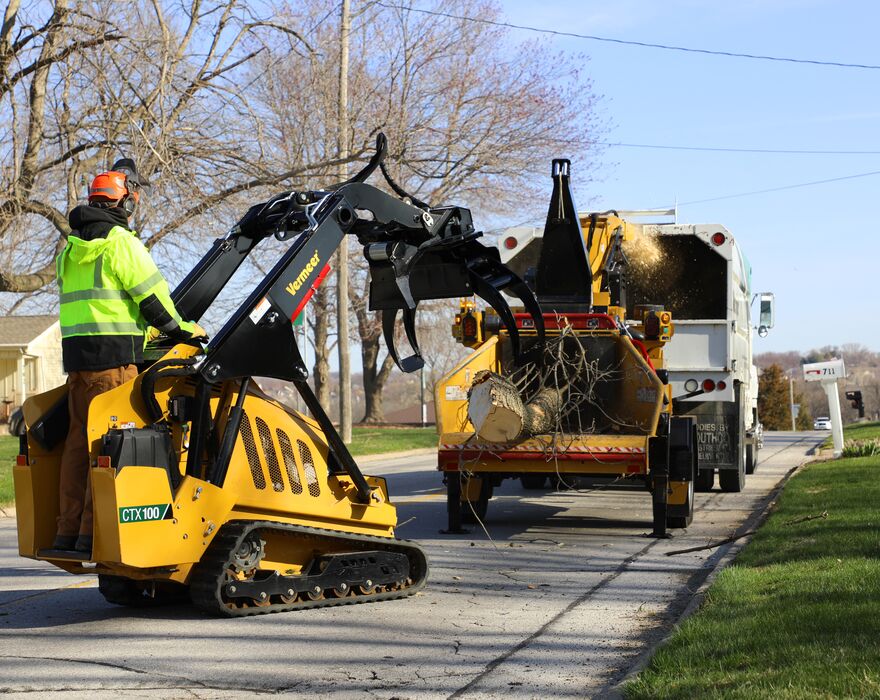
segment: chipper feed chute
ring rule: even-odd
[[[371,269],[371,307],[384,311],[386,339],[394,355],[394,322],[399,310],[413,353],[397,363],[407,372],[423,364],[413,328],[419,300],[480,294],[508,321],[512,346],[519,352],[517,326],[500,290],[519,295],[541,325],[537,304],[526,286],[499,262],[498,252],[481,245],[468,210],[460,207],[431,208],[408,197],[403,201],[363,182],[385,157],[385,138],[380,135],[375,156],[364,170],[348,182],[326,190],[287,192],[250,209],[225,237],[219,240],[172,294],[183,317],[198,320],[255,246],[270,235],[291,245],[205,349],[184,344],[151,346],[152,359],[135,379],[94,399],[86,426],[91,446],[91,482],[95,516],[94,547],[91,556],[51,549],[58,506],[58,468],[68,422],[64,387],[32,398],[23,407],[28,430],[15,471],[19,548],[23,556],[47,560],[71,572],[98,573],[102,593],[112,602],[140,606],[186,595],[207,612],[235,616],[409,596],[424,585],[428,570],[425,554],[413,543],[394,538],[396,515],[383,479],[362,474],[307,383],[308,373],[296,344],[292,323],[329,271],[329,260],[348,234],[358,237]],[[293,382],[311,415],[296,412],[263,394],[251,378],[256,374]]]

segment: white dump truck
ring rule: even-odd
[[[762,444],[762,430],[757,410],[758,378],[752,357],[753,330],[764,336],[773,325],[773,293],[753,294],[751,287],[751,267],[737,242],[728,229],[718,224],[643,224],[641,244],[647,252],[633,251],[631,266],[644,268],[641,274],[630,275],[627,296],[628,306],[662,303],[675,321],[675,336],[665,349],[675,415],[692,415],[697,418],[698,468],[695,486],[697,490],[708,491],[713,487],[716,471],[722,491],[739,492],[744,486],[746,474],[753,473],[757,464],[757,453]],[[753,328],[751,310],[755,297],[760,297],[759,325]]]
[[[625,296],[628,318],[637,317],[636,307],[669,310],[674,324],[674,336],[664,349],[674,415],[691,415],[697,418],[698,469],[694,488],[706,492],[714,487],[716,471],[722,491],[739,492],[744,486],[746,474],[755,471],[758,451],[762,444],[762,430],[757,412],[758,378],[752,358],[753,330],[763,337],[774,324],[774,301],[772,293],[752,294],[751,269],[736,240],[725,226],[714,224],[643,223],[635,226],[642,232],[623,248],[626,255]],[[530,258],[535,247],[529,244],[543,234],[535,227],[519,227],[503,232],[498,243],[503,261],[514,266]],[[630,223],[646,216],[674,216],[674,211],[613,212]],[[753,327],[751,309],[756,297],[760,297],[760,316],[757,328]],[[589,231],[590,214],[580,214],[585,230]]]

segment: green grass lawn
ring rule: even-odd
[[[626,687],[626,698],[880,698],[880,478],[880,457],[865,457],[816,463],[792,478],[769,519],[737,558],[734,565],[722,572],[711,587],[702,609],[687,620],[641,675]],[[828,510],[828,519],[786,525],[787,521]]]
[[[860,440],[880,438],[880,420],[875,422],[855,423],[844,426],[844,440]],[[823,444],[823,448],[832,446],[832,439],[830,435]]]
[[[435,428],[410,428],[362,427],[354,426],[352,443],[349,447],[352,454],[356,456],[371,454],[408,450],[431,447],[437,448],[438,436]]]
[[[0,505],[10,504],[14,499],[14,492],[12,471],[19,448],[19,441],[16,436],[0,436]]]
[[[378,453],[398,451],[437,446],[437,434],[435,428],[386,428],[378,426],[374,427],[353,427],[353,441],[350,447],[352,454],[358,456]],[[14,499],[12,470],[18,450],[18,437],[0,436],[0,505],[10,504]]]

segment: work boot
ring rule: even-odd
[[[78,539],[77,535],[63,535],[57,534],[52,545],[52,549],[57,550],[75,551]]]
[[[74,547],[75,551],[80,552],[91,553],[93,545],[93,535],[81,534],[77,538]]]

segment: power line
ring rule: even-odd
[[[686,47],[597,36],[535,27],[449,13],[377,1],[376,4],[387,9],[395,9],[416,12],[424,14],[508,28],[524,30],[538,33],[633,46],[691,53],[769,61],[836,67],[876,70],[880,70],[880,65],[861,64],[764,55]]]
[[[679,202],[678,206],[692,205],[754,195],[774,192],[810,186],[836,182],[866,177],[871,176],[880,175],[880,170],[862,173],[802,183],[734,194],[704,199],[685,202]]]
[[[876,150],[822,150],[800,149],[774,149],[752,148],[718,147],[689,146],[675,145],[645,144],[614,142],[593,142],[597,145],[608,147],[619,147],[689,151],[712,152],[752,153],[773,154],[802,154],[825,155],[880,155],[880,151]]]

